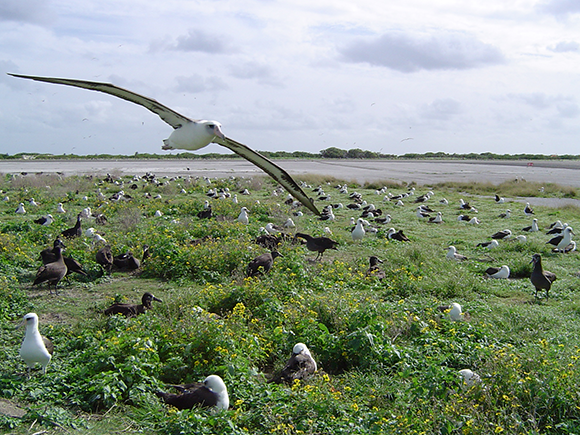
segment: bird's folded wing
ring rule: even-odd
[[[281,168],[265,157],[242,144],[227,137],[223,140],[216,138],[213,140],[217,143],[223,145],[254,164],[263,170],[279,183],[291,194],[299,201],[317,215],[321,215],[315,206],[312,201],[285,170]]]
[[[101,92],[115,96],[142,106],[156,114],[164,121],[176,129],[189,122],[194,121],[180,114],[158,102],[154,99],[146,97],[126,89],[107,83],[70,79],[32,76],[7,73],[15,77],[30,79],[38,81],[66,85]]]

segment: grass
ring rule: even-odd
[[[580,433],[580,396],[577,391],[580,322],[578,253],[562,254],[551,252],[544,232],[528,233],[528,242],[500,241],[500,247],[490,251],[475,246],[506,227],[515,233],[532,222],[519,202],[495,204],[492,193],[508,198],[524,194],[570,198],[573,190],[547,183],[542,193],[535,184],[519,182],[517,188],[505,184],[415,186],[417,196],[431,189],[436,193],[427,204],[443,213],[444,223],[437,225],[418,220],[411,196],[404,207],[396,207],[374,192],[382,186],[347,184],[393,217],[392,226],[411,237],[410,244],[386,240],[386,228],[356,244],[350,239],[350,218],[360,214],[346,209],[336,209],[337,221],[323,224],[310,214],[295,219],[299,231],[319,236],[328,224],[340,250],[327,252],[319,263],[303,245],[283,241],[271,272],[262,278],[245,278],[246,263],[265,251],[252,242],[267,222],[282,224],[290,214],[284,195],[274,196],[275,187],[267,178],[212,180],[211,187],[204,179],[160,179],[158,184],[122,178],[111,184],[90,176],[62,178],[40,175],[1,179],[0,188],[11,200],[0,203],[0,300],[2,373],[0,395],[28,410],[23,419],[0,416],[0,426],[5,433],[23,434],[43,430],[56,433],[192,433],[231,434],[422,433],[491,434]],[[103,231],[115,254],[149,245],[152,253],[138,274],[115,272],[109,277],[93,260],[98,247],[85,238],[66,241],[66,253],[82,263],[89,277],[71,275],[62,283],[61,296],[49,296],[46,288],[31,288],[41,251],[63,230],[73,225],[78,212],[88,206],[107,215],[108,224],[82,223]],[[167,384],[203,380],[209,373],[222,375],[230,393],[231,409],[221,414],[199,409],[180,411],[164,406],[154,394]],[[23,333],[13,327],[30,310],[39,314],[41,332],[52,339],[57,349],[44,377],[38,371],[28,380],[18,352]],[[295,342],[307,343],[322,370],[307,381],[286,386],[268,384],[265,379],[283,366]],[[164,301],[142,316],[130,319],[102,316],[102,311],[115,300],[136,301],[148,290]],[[542,253],[544,267],[558,275],[549,297],[535,300],[529,279],[531,254]],[[195,214],[202,208],[208,188],[228,188],[233,194],[247,187],[252,195],[238,195],[239,205],[230,199],[210,201],[217,219],[199,221]],[[541,228],[558,219],[577,226],[578,208],[568,206],[560,208],[535,207]],[[482,224],[474,226],[456,221],[459,199],[467,192]],[[458,301],[469,314],[467,321],[453,322],[436,307]],[[493,280],[483,277],[486,267],[507,264],[517,279]],[[383,259],[384,280],[365,276],[370,254]],[[457,372],[467,367],[481,375],[482,383],[466,389]],[[350,202],[333,187],[338,181],[309,177],[311,183],[323,184],[335,202]],[[459,264],[445,259],[446,248],[451,244],[470,259]],[[122,189],[134,198],[128,201],[99,200],[98,187],[108,197]],[[250,208],[250,223],[247,227],[234,221],[242,205]],[[41,227],[32,220],[49,212],[56,218],[51,226]],[[19,217],[13,210],[23,201],[29,213]],[[63,216],[53,212],[61,201],[69,213]],[[41,204],[36,210],[26,205],[30,196]],[[510,220],[497,217],[509,207],[513,211]],[[395,184],[388,188],[398,194],[407,189]],[[144,193],[161,194],[162,199],[146,199]],[[438,204],[442,196],[450,200],[448,207]]]

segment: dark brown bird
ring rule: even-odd
[[[80,237],[82,233],[81,226],[81,216],[80,212],[77,216],[77,220],[75,226],[71,228],[65,230],[61,233],[64,237],[69,238],[71,238]]]
[[[50,290],[50,285],[53,284],[55,289],[56,294],[58,295],[57,286],[60,281],[67,273],[67,267],[62,256],[62,248],[58,246],[53,248],[56,255],[56,261],[44,265],[39,268],[37,272],[36,277],[32,285],[35,286],[47,282]]]
[[[174,394],[162,392],[157,392],[156,395],[164,400],[164,402],[173,406],[179,409],[191,409],[197,406],[206,407],[214,407],[225,410],[229,409],[229,398],[227,388],[221,378],[216,375],[210,375],[205,379],[203,383],[194,383],[181,386],[172,386],[183,392],[182,394]]]
[[[112,305],[103,312],[107,315],[120,314],[129,317],[137,316],[137,315],[145,313],[145,311],[152,308],[152,301],[163,302],[152,294],[146,291],[142,297],[141,304],[123,304],[117,303]]]
[[[314,252],[318,252],[316,259],[322,258],[324,252],[328,249],[332,249],[337,250],[336,246],[338,245],[338,242],[326,237],[313,237],[309,235],[302,233],[297,233],[294,237],[306,239],[306,245],[307,249]]]
[[[113,256],[110,245],[106,245],[106,246],[98,250],[96,254],[96,262],[102,266],[108,273],[112,273],[111,272],[113,265]]]
[[[553,282],[556,280],[556,275],[553,273],[548,271],[544,271],[542,267],[541,258],[540,254],[534,254],[531,261],[534,265],[530,278],[531,281],[535,288],[535,296],[537,299],[537,294],[539,290],[546,289],[546,299],[550,298],[549,297],[549,291]]]
[[[55,249],[57,247],[64,249],[65,247],[62,241],[58,237],[53,244],[53,248],[47,248],[40,252],[41,259],[44,265],[57,261],[57,255]],[[86,272],[82,269],[82,265],[76,260],[72,258],[67,256],[63,256],[63,259],[67,267],[67,271],[66,276],[74,272],[80,274],[84,276],[88,276]]]
[[[379,263],[383,263],[383,261],[379,259],[379,258],[375,256],[371,256],[369,259],[370,266],[365,275],[366,276],[372,276],[377,278],[380,280],[384,279],[386,275],[384,271],[380,268]]]
[[[127,253],[117,255],[113,257],[113,265],[121,271],[132,271],[140,268],[141,263],[139,259],[135,258],[132,252],[125,252]]]
[[[301,380],[309,376],[317,370],[317,365],[306,345],[302,343],[297,343],[294,347],[290,358],[283,369],[268,382],[279,383],[283,382],[290,383],[297,379]]]
[[[256,236],[255,242],[256,244],[272,251],[275,250],[278,245],[282,240],[282,238],[278,236],[276,236],[269,234],[264,234],[257,237]]]
[[[494,233],[491,237],[492,239],[499,240],[510,237],[512,234],[511,230],[507,229]]]
[[[396,231],[394,228],[390,228],[387,234],[387,238],[393,240],[395,240],[409,242],[410,240],[403,232],[403,230]]]
[[[271,268],[273,264],[274,259],[282,256],[279,252],[274,250],[273,252],[263,254],[255,258],[248,264],[247,271],[247,276],[252,277],[256,276],[259,274],[264,274],[268,272]]]
[[[212,210],[211,205],[206,208],[202,210],[197,213],[197,217],[201,219],[208,219],[212,217]]]

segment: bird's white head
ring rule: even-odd
[[[25,326],[26,326],[27,331],[29,329],[36,329],[38,326],[38,317],[36,313],[29,313],[24,316],[22,321],[18,326],[18,328]]]
[[[218,400],[215,408],[228,410],[229,406],[229,397],[228,393],[227,388],[221,377],[217,375],[209,375],[204,381],[204,385],[210,390],[218,395]]]

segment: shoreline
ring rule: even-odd
[[[408,160],[306,159],[275,159],[276,163],[297,178],[306,174],[316,174],[330,176],[343,180],[361,183],[381,181],[381,180],[426,185],[449,181],[456,182],[489,182],[497,184],[510,180],[520,179],[533,182],[546,183],[550,182],[580,188],[580,160],[559,161],[549,160],[539,160],[531,162],[534,166],[528,166],[527,160]],[[24,159],[20,160],[0,160],[0,174],[42,174],[57,173],[66,176],[87,174],[92,175],[105,175],[109,173],[124,175],[141,175],[147,172],[154,173],[159,176],[191,176],[226,177],[233,176],[248,177],[264,174],[260,169],[243,159],[209,159],[205,160],[169,159],[109,159],[35,160]]]

